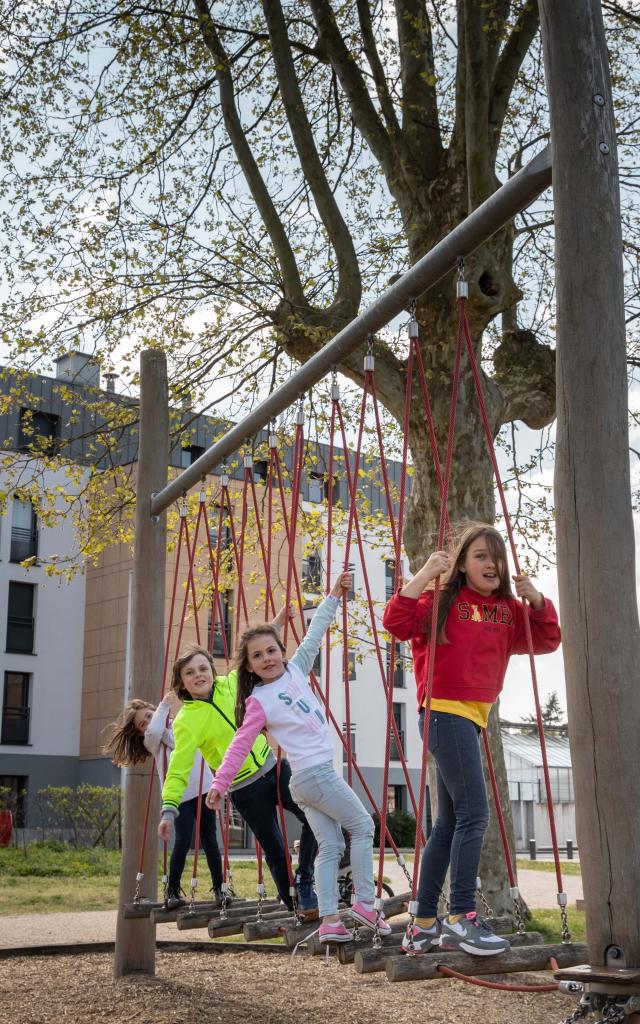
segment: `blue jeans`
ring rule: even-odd
[[[294,773],[291,783],[291,790],[297,802],[304,811],[318,842],[319,849],[316,864],[316,888],[321,918],[338,912],[337,876],[339,862],[345,846],[341,825],[351,834],[351,865],[357,902],[373,903],[375,892],[373,877],[373,855],[372,850],[374,830],[373,819],[354,792],[335,771],[329,762]]]
[[[454,714],[431,711],[428,746],[436,765],[438,816],[422,856],[418,892],[418,916],[431,917],[436,916],[440,892],[450,865],[450,913],[463,914],[475,910],[476,881],[484,836],[489,820],[488,805],[479,744],[479,728],[471,721]],[[419,715],[419,733],[423,736],[424,708]]]
[[[180,890],[181,878],[188,853],[191,848],[194,835],[198,803],[198,796],[180,803],[178,816],[175,821],[175,840],[170,860],[168,884],[170,893],[177,895]],[[219,888],[223,880],[221,856],[217,840],[215,813],[207,808],[205,802],[206,793],[201,796],[202,807],[200,829],[200,844],[205,852],[214,890]]]
[[[291,909],[292,903],[289,888],[289,877],[284,842],[278,819],[278,804],[277,765],[266,774],[231,794],[232,803],[249,826],[263,850],[265,859],[277,888],[280,899]],[[302,824],[298,865],[298,873],[302,882],[312,883],[314,862],[318,848],[312,831],[302,810],[293,800],[289,786],[291,771],[288,761],[282,758],[280,768],[279,789],[283,807],[292,813]]]

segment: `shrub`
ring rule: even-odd
[[[391,812],[387,816],[387,827],[398,847],[413,847],[415,843],[416,825],[415,818],[407,812],[400,810]],[[380,837],[380,829],[378,816],[374,814],[375,829],[374,844],[379,845]]]

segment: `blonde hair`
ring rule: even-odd
[[[187,645],[180,654],[174,663],[172,673],[171,687],[181,700],[191,699],[190,695],[184,687],[181,677],[182,668],[194,657],[198,655],[204,656],[211,666],[214,682],[216,678],[216,674],[213,657],[207,649],[197,644],[193,643]]]
[[[114,764],[120,767],[125,767],[145,761],[150,755],[144,744],[143,736],[135,726],[135,717],[138,711],[150,709],[155,712],[155,705],[140,699],[134,698],[127,703],[115,722],[108,726],[110,730],[107,740],[102,748],[102,753],[108,755]]]
[[[486,523],[475,522],[466,524],[454,545],[451,555],[452,564],[444,579],[438,603],[437,643],[449,643],[446,634],[446,622],[452,606],[462,587],[466,585],[466,575],[461,568],[471,544],[482,536],[486,539],[488,549],[495,563],[499,578],[499,585],[495,593],[501,596],[513,596],[509,575],[507,551],[503,537],[496,528]],[[430,641],[431,629],[431,620],[429,616],[426,625],[426,638]]]

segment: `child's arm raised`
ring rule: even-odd
[[[173,691],[169,691],[164,694],[145,731],[143,738],[143,742],[146,749],[155,756],[159,751],[167,725],[168,718],[175,715],[175,696]]]
[[[526,610],[520,602],[515,602],[516,630],[511,654],[528,654],[528,646],[525,623],[525,615],[528,615],[534,654],[550,653],[557,649],[561,641],[561,633],[556,610],[552,602],[539,592],[529,577],[522,575],[513,577],[516,591],[519,598],[525,597],[530,606]]]
[[[435,551],[429,557],[422,567],[402,588],[399,592],[401,596],[410,598],[417,599],[431,582],[443,573],[447,571],[450,565],[450,559],[448,554],[444,551]]]
[[[318,606],[310,622],[306,633],[300,645],[291,660],[304,675],[308,675],[312,667],[326,631],[333,620],[337,609],[339,600],[343,592],[348,592],[352,584],[352,574],[348,572],[342,572],[337,578],[328,596]]]
[[[427,560],[420,570],[403,586],[401,590],[393,595],[385,608],[382,619],[383,626],[392,636],[401,641],[407,641],[424,635],[426,621],[431,609],[431,592],[425,594],[425,589],[431,581],[449,568],[450,562],[448,554],[443,551],[435,551]]]

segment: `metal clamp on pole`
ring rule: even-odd
[[[186,518],[188,514],[187,497],[186,492],[183,492],[180,503],[179,508],[179,514],[180,518]]]
[[[331,369],[331,395],[332,401],[340,401],[340,391],[337,372],[337,367],[334,365]]]
[[[201,480],[201,488],[199,494],[199,500],[200,504],[204,504],[206,501],[206,495],[205,486],[206,478],[203,476]]]
[[[253,470],[253,456],[251,452],[244,454],[243,461],[245,470]]]
[[[417,339],[419,335],[419,328],[416,316],[417,303],[415,299],[412,299],[410,305],[410,319],[408,325],[408,334],[410,339]]]
[[[300,393],[298,401],[298,406],[296,414],[296,424],[300,426],[304,425],[305,420],[304,413],[304,393]]]
[[[277,421],[276,417],[272,417],[270,421],[269,444],[270,449],[276,449],[278,440],[276,431]]]
[[[465,279],[464,266],[464,257],[459,257],[457,262],[458,270],[458,277],[456,287],[456,295],[458,299],[468,299],[468,284]]]
[[[375,358],[373,354],[373,335],[371,332],[367,337],[367,344],[366,353],[364,359],[364,372],[373,372],[375,367]]]
[[[221,487],[226,488],[229,483],[229,479],[228,466],[226,462],[223,462],[221,468],[221,477],[220,475]]]

